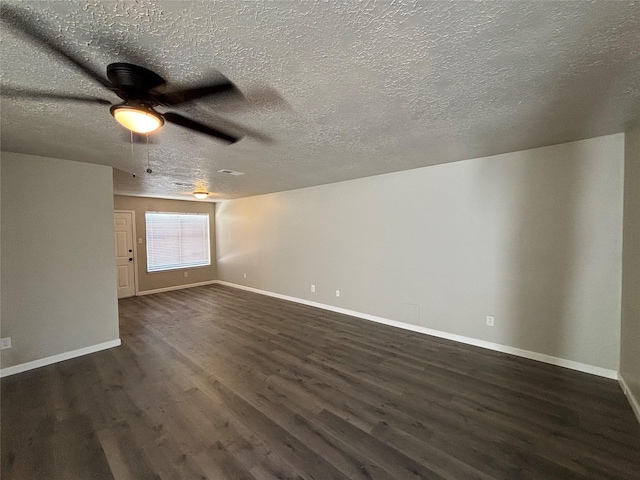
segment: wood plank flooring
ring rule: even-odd
[[[217,285],[120,300],[121,347],[1,379],[1,479],[317,479],[640,479],[640,427],[619,387],[615,381],[381,325],[227,287]]]

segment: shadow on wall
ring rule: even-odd
[[[496,265],[497,277],[495,299],[502,299],[496,318],[495,340],[499,343],[511,345],[553,356],[613,369],[618,367],[607,360],[607,355],[596,356],[601,364],[584,358],[586,347],[597,334],[594,329],[584,334],[582,328],[592,326],[584,315],[589,306],[599,300],[585,297],[598,295],[592,284],[585,284],[585,274],[600,281],[592,266],[599,261],[589,251],[592,238],[597,236],[597,254],[604,255],[600,229],[606,222],[589,223],[596,213],[589,208],[586,189],[591,189],[598,180],[585,170],[589,166],[583,162],[585,145],[572,143],[560,146],[567,154],[562,158],[526,158],[530,151],[523,152],[522,162],[504,169],[511,178],[503,179],[507,188],[516,190],[509,192],[508,218],[504,219],[505,231],[500,234],[503,250],[495,253],[501,265]],[[558,71],[549,73],[549,78],[567,78],[564,82],[534,87],[547,90],[549,100],[542,106],[537,118],[521,127],[534,137],[556,122],[552,120],[568,111],[581,112],[580,117],[572,121],[559,136],[570,134],[578,138],[587,138],[599,115],[607,109],[606,102],[596,103],[595,98],[606,99],[618,77],[624,74],[624,65],[619,63],[589,75],[562,77],[564,65],[558,65]],[[608,65],[609,49],[604,49],[591,58],[581,59],[587,64]],[[493,177],[501,174],[487,162],[482,177],[485,186],[497,180]],[[582,31],[576,35],[576,41],[588,45],[587,40],[596,32]],[[590,228],[588,237],[584,238],[583,231]],[[588,311],[585,315],[595,316],[596,312]],[[612,316],[601,321],[611,323]]]
[[[572,334],[568,324],[571,313],[571,301],[575,287],[576,264],[579,253],[576,236],[576,216],[580,195],[580,185],[582,177],[581,163],[573,159],[564,159],[557,165],[552,164],[554,159],[536,162],[526,159],[517,184],[516,202],[511,209],[511,218],[508,223],[512,229],[508,236],[504,276],[499,283],[506,293],[506,320],[504,334],[508,344],[522,345],[526,349],[568,359],[568,336]]]
[[[216,231],[219,235],[216,240],[216,259],[218,270],[218,278],[239,285],[249,285],[254,288],[268,289],[268,276],[266,272],[278,271],[277,255],[270,253],[277,249],[273,241],[282,237],[277,233],[280,228],[277,220],[283,216],[282,205],[273,194],[260,197],[260,206],[261,212],[269,212],[268,215],[257,214],[252,206],[252,197],[245,199],[237,199],[232,202],[235,206],[234,213],[230,213],[226,210],[231,204],[227,202],[221,202],[216,205]],[[259,235],[260,241],[257,245],[254,235]],[[246,233],[253,232],[252,236]]]

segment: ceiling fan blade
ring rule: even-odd
[[[191,108],[193,111],[198,113],[201,115],[211,119],[214,123],[220,127],[240,134],[244,137],[247,136],[257,140],[265,144],[273,144],[275,139],[256,130],[224,118],[212,112],[212,108],[197,105]]]
[[[284,97],[275,89],[271,87],[262,85],[243,87],[242,97],[229,97],[219,98],[217,96],[211,105],[218,111],[232,112],[250,110],[254,111],[281,110],[285,111],[287,110],[291,111],[292,107]],[[242,101],[235,101],[239,98]]]
[[[167,112],[162,115],[166,121],[183,127],[189,129],[212,136],[229,143],[234,143],[241,139],[241,137],[236,137],[209,126],[203,124],[199,122],[185,117],[179,114],[171,112]]]
[[[224,77],[218,81],[213,83],[180,90],[156,93],[152,92],[155,100],[159,103],[164,105],[171,106],[208,96],[223,94],[233,96],[242,97],[241,93],[234,84]]]
[[[41,27],[40,22],[29,15],[28,11],[12,5],[7,5],[3,4],[0,9],[0,17],[2,21],[6,26],[23,34],[36,43],[44,46],[97,82],[106,88],[112,89],[111,83],[86,62],[64,45],[56,36],[54,32]]]
[[[60,94],[48,92],[22,89],[4,86],[0,86],[0,96],[12,98],[42,99],[71,101],[87,103],[96,103],[104,105],[111,105],[112,103],[105,99],[90,96],[72,95]]]

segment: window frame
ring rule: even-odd
[[[146,274],[152,274],[170,272],[182,270],[211,267],[212,263],[211,262],[211,218],[209,213],[195,212],[177,212],[155,211],[145,211],[145,219],[146,263]],[[206,250],[207,260],[208,263],[196,264],[182,264],[166,268],[158,268],[151,270],[149,269],[150,261],[150,249],[148,221],[148,214],[155,215],[190,216],[206,217],[206,224],[207,246]],[[179,249],[181,244],[178,244]]]

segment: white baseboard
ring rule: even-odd
[[[219,280],[215,283],[302,304],[351,316],[399,328],[488,349],[534,360],[612,379],[619,379],[617,371],[531,351],[442,331],[436,330],[355,311],[320,303],[245,286]]]
[[[640,401],[636,398],[621,374],[619,374],[618,379],[619,383],[629,402],[639,422],[640,422]]]
[[[71,359],[122,345],[120,339],[113,340],[90,346],[59,354],[36,360],[1,369],[0,370],[0,378],[12,375],[34,369]]]
[[[210,280],[206,281],[194,283],[167,287],[156,289],[137,292],[136,296],[141,296],[164,292],[177,290],[195,287],[213,284],[218,282],[218,280]]]

